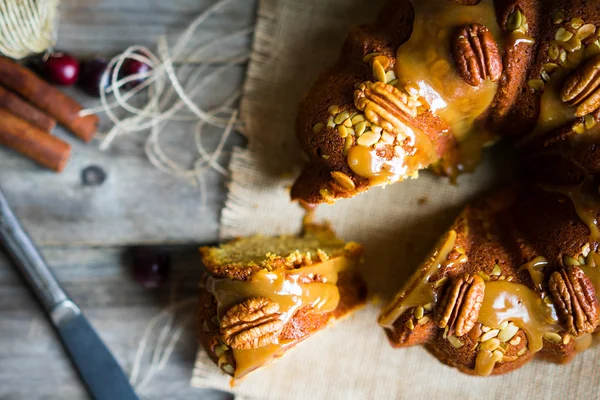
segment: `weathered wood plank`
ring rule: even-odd
[[[122,248],[97,248],[59,247],[43,248],[42,252],[69,293],[82,309],[128,374],[132,370],[136,349],[150,320],[170,304],[173,286],[176,285],[176,302],[187,298],[191,302],[175,314],[180,322],[193,313],[201,265],[196,245],[170,249],[173,262],[172,274],[164,287],[150,290],[144,289],[133,280],[130,274],[131,260]],[[82,388],[57,339],[38,306],[4,256],[0,255],[0,399],[74,399],[85,398]],[[184,326],[183,333],[170,360],[163,371],[158,372],[150,384],[139,392],[143,399],[189,399],[196,398],[219,399],[227,398],[220,394],[205,396],[204,392],[188,387],[197,346],[192,320]],[[142,363],[142,375],[149,369],[151,352],[147,351]],[[161,326],[159,324],[148,347],[155,343]]]
[[[215,240],[217,234],[219,214],[225,197],[224,178],[212,170],[206,174],[206,207],[201,207],[200,189],[154,169],[144,156],[142,144],[146,133],[118,140],[108,152],[99,152],[98,141],[85,145],[58,128],[55,133],[73,145],[72,159],[64,172],[59,175],[46,171],[19,155],[0,147],[0,183],[16,212],[38,244],[114,245],[132,243],[199,242]],[[214,4],[214,0],[176,0],[167,2],[155,0],[62,0],[58,48],[81,54],[111,55],[132,44],[144,44],[153,48],[159,35],[167,33],[171,39],[202,11]],[[252,26],[256,1],[236,0],[208,20],[194,36],[194,40],[203,41],[233,30]],[[191,162],[189,149],[193,147],[192,124],[174,123],[163,128],[169,132],[163,136],[168,156]],[[243,65],[232,70],[208,90],[199,105],[207,107],[241,86],[245,70]],[[81,184],[81,170],[90,165],[101,166],[109,175],[103,186],[87,187]],[[219,53],[240,53],[249,49],[249,39],[244,39],[225,44],[218,49]],[[69,90],[87,106],[98,105],[97,101],[75,91]],[[219,135],[208,135],[207,146],[214,146],[219,139]],[[110,127],[105,118],[100,129],[105,131]],[[240,137],[231,144],[241,144]]]

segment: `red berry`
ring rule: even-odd
[[[170,256],[166,251],[154,248],[146,247],[138,247],[133,250],[133,273],[134,279],[144,287],[147,288],[154,288],[158,286],[166,280],[168,276],[170,268]]]
[[[70,86],[77,82],[79,75],[80,66],[79,61],[72,56],[65,53],[56,53],[49,56],[49,58],[42,64],[42,72],[46,79],[52,83],[57,85]]]
[[[109,86],[111,77],[109,73],[103,80],[104,73],[107,69],[108,63],[106,59],[98,58],[83,63],[81,70],[80,78],[77,85],[80,86],[83,91],[92,96],[96,97],[100,97],[100,84],[102,80],[102,90]]]
[[[134,75],[148,73],[152,68],[147,64],[143,62],[139,61],[135,59],[127,59],[123,64],[120,73],[120,79]],[[131,89],[144,82],[146,78],[140,78],[127,83],[126,87]]]

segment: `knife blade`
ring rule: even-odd
[[[123,371],[111,353],[75,303],[69,297],[61,286],[32,241],[10,208],[0,187],[0,242],[48,316],[79,375],[91,397],[97,400],[134,400],[138,398]]]

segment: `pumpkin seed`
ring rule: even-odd
[[[515,31],[521,27],[522,26],[524,17],[520,9],[517,8],[510,14],[507,20],[506,30],[510,32]]]
[[[328,112],[332,115],[337,115],[340,111],[340,107],[337,105],[332,105],[328,108]]]
[[[555,35],[555,39],[558,41],[565,42],[572,38],[573,36],[573,34],[569,31],[568,31],[561,27],[561,28],[558,29]]]
[[[479,346],[479,350],[482,351],[492,351],[496,350],[499,346],[500,345],[500,341],[496,338],[492,338],[482,343]]]
[[[385,70],[381,64],[378,60],[374,60],[372,64],[373,73],[376,80],[386,83],[386,74]]]
[[[420,306],[416,307],[415,307],[413,311],[414,316],[418,319],[420,319],[423,317],[424,313],[424,308]]]
[[[576,34],[576,35],[580,40],[584,40],[595,33],[596,31],[596,26],[593,24],[585,24],[579,28]]]
[[[566,18],[564,10],[556,10],[558,11],[554,11],[551,16],[553,25],[554,24],[557,25],[563,22],[565,19]]]
[[[516,325],[512,324],[510,324],[499,333],[498,338],[501,342],[507,342],[509,341],[515,336],[519,329]]]
[[[376,143],[380,140],[381,136],[380,134],[373,131],[369,131],[362,134],[357,140],[357,144],[362,146],[369,147],[373,146]]]
[[[492,329],[487,332],[484,333],[481,337],[481,341],[484,342],[488,340],[497,336],[498,336],[499,332],[500,332],[499,329]]]
[[[343,111],[335,116],[334,121],[338,125],[343,123],[345,120],[349,118],[349,114],[348,111]]]
[[[558,334],[554,332],[546,332],[543,334],[543,338],[555,343],[561,343],[562,341],[562,337]]]
[[[541,79],[532,79],[528,81],[528,86],[533,89],[537,91],[543,91],[545,85],[543,80]]]
[[[456,348],[461,348],[464,344],[463,342],[453,335],[452,335],[447,338],[451,345]]]
[[[335,181],[337,183],[345,189],[349,190],[353,190],[355,189],[355,185],[351,178],[345,174],[339,171],[335,171],[330,174]]]
[[[365,131],[366,129],[366,125],[364,121],[362,121],[355,125],[355,131],[357,136],[358,136],[362,135]]]
[[[368,54],[363,57],[363,62],[368,63],[370,63],[371,60],[380,55],[380,53],[378,52],[373,52]]]
[[[550,44],[548,47],[547,53],[550,59],[555,60],[559,57],[559,49],[557,45],[555,44]]]
[[[570,23],[569,23],[572,28],[577,29],[581,27],[584,23],[584,22],[581,18],[575,17],[571,19]]]
[[[585,128],[584,123],[582,123],[580,122],[573,127],[573,131],[578,134],[582,134],[585,132]]]
[[[595,119],[592,115],[588,114],[584,116],[585,129],[591,129],[596,123]],[[585,265],[585,262],[581,264]],[[580,257],[582,257],[581,255]]]
[[[354,140],[353,136],[347,136],[345,139],[345,141],[343,153],[345,155],[347,155],[350,149],[353,145],[354,144]]]
[[[493,269],[491,273],[492,276],[497,276],[501,275],[502,270],[498,264],[496,264]]]

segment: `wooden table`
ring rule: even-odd
[[[145,158],[142,145],[145,134],[120,140],[106,152],[98,151],[98,141],[85,145],[57,128],[56,134],[73,144],[73,156],[66,170],[59,175],[43,170],[22,157],[0,148],[0,184],[14,209],[65,287],[86,314],[127,372],[131,372],[139,344],[150,321],[174,301],[187,300],[175,313],[182,332],[169,361],[139,393],[141,398],[158,399],[225,398],[221,395],[190,388],[189,383],[197,347],[192,316],[201,266],[197,250],[198,244],[212,242],[217,238],[219,214],[225,198],[224,178],[212,170],[207,175],[207,205],[201,208],[199,188],[158,171]],[[86,396],[49,325],[7,259],[0,252],[0,399],[78,399]],[[62,0],[60,10],[59,49],[82,55],[113,56],[131,44],[142,44],[154,48],[158,36],[177,37],[192,19],[212,4],[215,0]],[[172,273],[166,286],[154,290],[142,289],[131,277],[130,246],[139,244],[167,246],[173,257]],[[193,39],[203,41],[253,24],[256,1],[236,0],[208,20]],[[90,165],[99,166],[107,172],[108,178],[101,186],[90,187],[82,185],[81,170]],[[175,154],[189,147],[190,136],[182,126],[171,129],[180,132],[166,140],[167,149]],[[223,91],[242,84],[245,67],[240,65],[226,81],[231,85]],[[250,39],[228,43],[229,50],[248,50]],[[142,376],[147,373],[152,353],[148,349],[142,358],[140,371]],[[97,105],[96,100],[69,89],[86,106]],[[160,325],[151,337],[150,349],[160,333]],[[106,129],[111,126],[104,120],[100,128]],[[244,141],[238,137],[232,143],[241,145]]]

